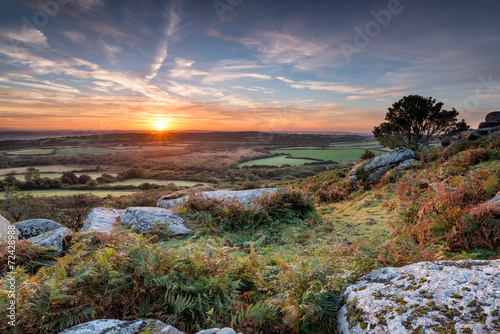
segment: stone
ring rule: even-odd
[[[415,159],[409,159],[402,162],[395,167],[395,169],[400,170],[409,168],[421,164],[421,162]]]
[[[493,121],[481,122],[479,125],[479,129],[494,127],[500,126],[500,120],[496,120],[498,121]]]
[[[170,210],[152,207],[129,207],[120,215],[121,223],[135,227],[140,229],[141,233],[146,233],[156,228],[167,228],[171,235],[180,235],[192,233],[193,231],[185,227],[183,219]]]
[[[14,235],[16,242],[19,238],[19,232],[16,227],[13,230],[11,226],[13,226],[8,220],[1,215],[0,216],[0,240],[7,240],[10,233],[7,232],[14,230]]]
[[[224,201],[229,201],[233,200],[238,203],[243,203],[249,205],[253,204],[255,199],[266,195],[273,194],[279,190],[276,188],[266,188],[262,189],[256,189],[237,191],[223,190],[200,192],[200,194],[208,198],[213,198]],[[164,197],[158,201],[157,206],[163,208],[168,209],[172,209],[178,206],[181,206],[184,202],[189,196],[185,196],[177,199],[169,199]]]
[[[49,246],[56,247],[58,251],[58,254],[61,254],[63,247],[63,238],[68,235],[72,234],[71,230],[65,227],[60,227],[60,228],[46,232],[37,236],[25,240],[33,244],[49,247]]]
[[[486,203],[496,204],[496,205],[500,206],[500,191],[495,197],[487,201]]]
[[[500,121],[500,111],[495,111],[488,113],[485,118],[485,121],[489,122],[492,121]]]
[[[32,238],[41,234],[63,227],[62,225],[52,220],[46,219],[32,219],[30,220],[26,220],[15,224],[16,228],[20,231],[19,239],[27,239]]]
[[[488,136],[488,140],[492,141],[500,138],[500,131],[497,131],[492,133]]]
[[[161,334],[185,334],[174,327],[155,319],[142,319],[131,321],[126,321],[111,319],[101,319],[80,324],[67,329],[58,334]]]
[[[237,334],[232,328],[227,327],[225,328],[220,329],[218,328],[214,328],[200,331],[195,334]],[[238,333],[238,334],[242,334],[243,333]]]
[[[343,295],[345,303],[338,313],[338,332],[342,334],[387,333],[397,334],[410,333],[492,333],[500,330],[500,260],[484,261],[465,260],[455,261],[422,262],[399,268],[384,268],[371,272],[346,289]]]
[[[483,136],[488,134],[497,130],[497,128],[491,127],[487,128],[486,128],[475,130],[478,131],[482,136],[483,134]]]
[[[79,232],[96,231],[104,233],[109,233],[117,223],[120,215],[124,210],[111,209],[107,208],[100,207],[92,210],[88,216]]]
[[[445,136],[441,138],[440,142],[442,146],[448,146],[451,142],[451,136]]]
[[[462,135],[462,138],[465,139],[472,141],[479,139],[483,137],[480,130],[471,130]]]
[[[358,183],[360,178],[368,182],[376,180],[382,176],[390,169],[409,159],[415,159],[415,155],[413,151],[409,149],[405,150],[397,150],[380,155],[372,159],[368,162],[361,165],[355,166],[349,173],[350,180],[354,183]]]

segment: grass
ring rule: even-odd
[[[303,159],[292,159],[288,158],[285,156],[275,156],[277,157],[266,158],[253,160],[249,161],[239,164],[239,167],[259,165],[277,166],[280,167],[287,164],[292,166],[296,166],[304,164],[304,163],[315,162],[315,160]]]
[[[162,185],[167,185],[172,183],[176,185],[177,186],[186,186],[191,187],[198,184],[207,184],[205,183],[192,181],[174,180],[162,180],[142,179],[131,179],[124,181],[120,182],[112,183],[112,185],[129,185],[138,186],[143,183],[157,184]]]
[[[273,150],[269,152],[274,153],[285,153],[289,154],[294,158],[306,158],[324,160],[330,160],[338,162],[344,162],[357,160],[364,151],[365,149],[357,148],[355,149],[307,149],[285,150]]]
[[[25,149],[23,150],[19,150],[4,152],[5,154],[12,155],[20,156],[39,155],[48,155],[53,153],[54,151],[54,149]]]
[[[376,191],[362,193],[354,198],[336,203],[328,204],[322,206],[318,209],[323,219],[331,222],[339,241],[354,243],[360,241],[376,240],[380,242],[388,240],[393,228],[389,227],[388,223],[397,218],[398,214],[382,204],[388,202],[396,200],[393,191],[388,185]]]
[[[135,189],[127,190],[66,190],[54,189],[52,190],[37,190],[23,191],[19,191],[20,194],[30,193],[34,196],[40,197],[41,196],[48,196],[46,197],[55,196],[70,196],[80,194],[86,194],[90,193],[97,196],[101,197],[105,197],[109,195],[117,196],[128,195],[133,193],[140,192],[140,190],[133,190]],[[0,191],[0,198],[5,197],[5,193]]]

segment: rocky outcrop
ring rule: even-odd
[[[357,183],[361,180],[368,182],[377,180],[381,177],[390,169],[398,166],[406,161],[411,160],[407,165],[409,165],[416,162],[414,152],[409,149],[405,150],[398,150],[386,153],[378,156],[365,163],[360,166],[359,165],[355,167],[350,171],[349,176],[352,183]],[[404,163],[402,168],[408,167]]]
[[[58,254],[62,253],[63,247],[63,240],[65,236],[72,234],[71,230],[65,227],[60,227],[60,228],[50,231],[44,233],[32,238],[25,240],[33,244],[49,247],[49,246],[58,248]]]
[[[146,233],[154,229],[159,229],[168,230],[171,235],[180,235],[192,233],[193,231],[185,227],[183,219],[171,211],[163,208],[145,207],[129,207],[121,213],[120,218],[122,223],[140,229],[141,233]]]
[[[218,200],[225,201],[233,201],[240,203],[244,203],[250,205],[254,202],[254,199],[261,197],[266,195],[275,193],[279,189],[275,188],[266,188],[262,189],[255,189],[239,191],[221,190],[215,191],[201,192],[200,194],[208,198],[214,198]],[[162,198],[158,201],[157,206],[162,208],[169,209],[175,208],[177,206],[181,206],[184,202],[189,196],[184,197],[176,199],[171,199],[167,196]]]
[[[364,276],[355,284],[348,287],[344,293],[345,304],[339,312],[338,321],[339,333],[375,333],[390,333],[394,334],[413,333],[491,333],[500,331],[500,260],[488,261],[455,261],[423,262],[399,268],[382,268]]]
[[[1,215],[0,216],[0,240],[7,240],[9,235],[14,235],[16,241],[17,241],[19,236],[19,232],[15,227],[13,230],[11,226],[13,226],[8,220]],[[8,232],[10,231],[14,231],[14,234],[10,233]]]
[[[444,136],[441,140],[441,146],[440,150],[446,150],[453,147],[458,145],[465,139],[470,141],[474,141],[482,138],[488,136],[491,141],[492,139],[492,135],[497,134],[498,136],[498,128],[500,125],[500,111],[496,111],[488,114],[485,118],[485,122],[481,122],[478,127],[478,129],[469,129],[451,137],[449,136]]]
[[[500,111],[493,111],[486,115],[485,120],[486,121],[488,122],[493,121],[500,121]]]
[[[81,227],[80,232],[95,231],[106,233],[110,233],[110,232],[118,221],[120,215],[124,210],[111,209],[99,207],[92,210],[91,212],[85,221],[82,228]]]
[[[155,319],[143,319],[132,321],[125,321],[110,319],[101,319],[77,325],[61,332],[58,334],[183,334],[185,333],[172,326]],[[237,334],[232,328],[225,328],[221,329],[217,328],[212,328],[214,329],[203,330],[196,333],[197,334]]]
[[[174,327],[173,327],[155,319],[144,319],[132,321],[125,321],[110,319],[101,319],[92,321],[74,326],[59,333],[60,334],[161,334],[185,334]]]
[[[62,225],[54,221],[47,219],[33,219],[24,221],[15,224],[16,228],[20,231],[19,239],[28,239],[50,231],[55,230],[62,227]]]

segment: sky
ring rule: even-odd
[[[369,132],[383,120],[388,108],[405,95],[416,94],[442,101],[445,109],[455,108],[474,129],[489,111],[500,110],[500,2],[496,0],[388,0],[326,1],[280,0],[1,0],[0,5],[0,129],[64,130],[152,130],[159,128],[174,130],[338,131]]]

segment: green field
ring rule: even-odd
[[[33,167],[37,169],[42,173],[61,173],[66,171],[86,169],[90,167],[87,165],[54,165],[50,166],[29,166],[29,167]],[[19,167],[0,169],[0,176],[4,176],[12,172],[19,174],[25,173],[28,167],[27,165],[26,167]],[[99,175],[106,172],[102,172],[98,173]]]
[[[177,186],[182,186],[191,187],[197,184],[205,184],[207,183],[191,181],[175,180],[163,180],[141,179],[130,179],[125,181],[113,183],[110,185],[129,185],[138,186],[143,183],[157,184],[162,185],[167,185],[172,183],[176,185]]]
[[[349,142],[331,143],[329,146],[335,149],[352,148],[357,148],[368,149],[378,151],[389,151],[391,150],[381,145],[376,141],[371,141],[369,142]]]
[[[125,195],[129,195],[133,193],[140,192],[140,190],[130,189],[132,190],[64,190],[55,189],[51,190],[42,190],[20,191],[17,193],[21,194],[25,194],[30,193],[34,196],[40,197],[41,196],[68,196],[80,194],[86,194],[90,193],[100,197],[104,197],[108,195],[119,196]],[[5,194],[4,192],[0,192],[0,198],[4,198]]]
[[[324,160],[331,160],[337,162],[344,162],[351,161],[359,159],[360,155],[364,152],[364,149],[358,148],[352,148],[350,149],[313,149],[315,150],[308,149],[286,150],[271,150],[270,153],[283,153],[290,154],[294,158],[306,158]]]
[[[239,164],[239,167],[259,165],[277,166],[280,167],[286,164],[293,166],[297,166],[306,163],[315,162],[315,160],[305,159],[292,159],[285,156],[275,156],[277,157],[266,158],[253,160],[249,161]]]
[[[38,149],[31,149],[17,150],[4,152],[5,154],[12,155],[20,156],[39,155],[48,155],[53,153],[55,149],[51,148],[46,148],[42,149],[36,148]]]

